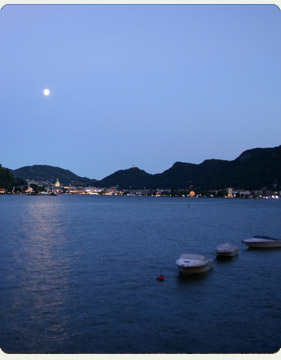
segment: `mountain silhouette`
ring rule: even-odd
[[[228,187],[250,189],[248,190],[259,189],[265,187],[269,188],[280,189],[281,181],[281,146],[271,148],[257,148],[244,151],[241,155],[234,160],[230,161],[214,159],[206,160],[199,164],[195,164],[182,162],[176,162],[168,169],[161,173],[152,175],[139,168],[135,167],[123,170],[119,170],[101,180],[89,179],[85,177],[81,177],[68,170],[47,165],[40,165],[26,166],[10,172],[16,177],[24,179],[32,179],[38,181],[47,181],[54,182],[58,177],[62,185],[67,185],[71,183],[75,185],[89,185],[103,187],[117,186],[121,189],[154,189],[158,188],[165,189],[182,189],[195,188],[208,190],[213,189],[222,189]]]

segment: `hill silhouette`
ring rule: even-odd
[[[281,146],[272,148],[257,148],[244,151],[239,157],[232,161],[213,159],[206,160],[199,164],[195,164],[182,162],[175,162],[172,167],[161,173],[152,175],[136,167],[123,170],[119,170],[101,180],[89,179],[85,177],[81,177],[68,170],[47,165],[39,165],[27,166],[11,171],[14,176],[18,178],[54,182],[58,178],[63,185],[67,185],[70,183],[74,185],[89,185],[103,187],[117,186],[121,189],[141,189],[146,188],[154,189],[158,188],[165,189],[182,189],[193,188],[209,190],[214,189],[222,189],[227,187],[242,188],[251,190],[265,187],[272,189],[281,190]]]
[[[104,186],[110,186],[119,185],[120,188],[130,188],[135,189],[144,187],[149,188],[176,189],[199,188],[207,190],[216,189],[221,189],[229,187],[249,189],[250,190],[259,189],[265,187],[270,188],[281,189],[281,146],[273,148],[257,148],[245,151],[238,157],[234,160],[230,161],[214,159],[206,160],[197,165],[189,163],[179,162],[174,163],[172,167],[159,174],[151,175],[137,168],[118,171],[99,182],[98,183]]]
[[[0,165],[0,188],[3,188],[8,190],[11,191],[14,186],[19,186],[24,184],[24,181],[13,176],[10,171],[9,169],[3,168],[1,164]]]
[[[85,177],[81,177],[68,170],[63,169],[59,167],[56,167],[48,165],[34,165],[32,166],[26,166],[15,170],[11,170],[11,173],[18,178],[27,179],[38,181],[46,181],[54,184],[57,178],[58,178],[62,185],[69,185],[70,183],[74,185],[87,185],[95,183],[95,180],[91,180]]]
[[[153,175],[149,174],[142,170],[136,167],[133,167],[126,170],[120,170],[106,177],[98,182],[99,186],[108,187],[117,185],[121,188],[126,188],[127,189],[131,188],[138,189],[146,187],[150,182]]]

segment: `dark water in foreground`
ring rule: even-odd
[[[265,234],[281,238],[281,201],[212,199],[157,198],[89,196],[72,196],[63,195],[55,197],[0,196],[0,314],[0,347],[7,353],[274,353],[281,347],[281,250],[248,250],[240,241],[254,234]],[[214,258],[216,245],[227,241],[237,245],[240,250],[238,257],[230,261],[215,261],[214,270],[207,274],[185,279],[179,276],[175,263],[180,254],[186,252],[203,254]],[[159,274],[163,274],[167,281],[159,282],[155,279]]]

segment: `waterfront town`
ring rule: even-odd
[[[7,194],[12,195],[12,194],[35,195],[49,195],[54,196],[62,194],[71,195],[94,195],[117,196],[154,196],[158,197],[163,196],[170,196],[195,198],[208,197],[212,198],[216,197],[231,198],[275,199],[279,199],[281,196],[281,191],[277,191],[269,190],[266,188],[255,190],[235,189],[230,187],[223,189],[208,190],[188,189],[141,189],[121,189],[117,186],[107,188],[75,186],[71,184],[67,186],[61,184],[58,178],[54,184],[52,184],[48,181],[37,181],[30,179],[26,179],[26,184],[21,186],[13,187],[12,192],[4,188],[0,188],[0,194]]]

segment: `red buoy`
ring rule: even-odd
[[[157,278],[157,280],[161,281],[165,280],[165,279],[163,275],[159,275]]]

